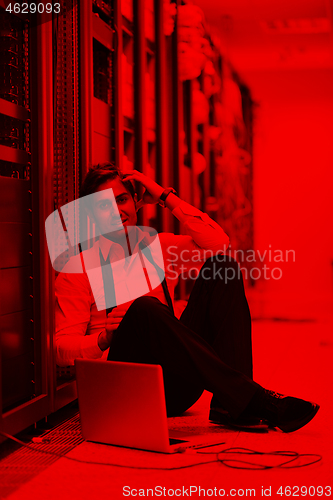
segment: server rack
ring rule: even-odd
[[[1,65],[4,83],[0,92],[0,187],[4,195],[0,199],[0,224],[5,243],[1,247],[0,282],[12,284],[11,294],[1,287],[0,325],[1,365],[1,429],[14,434],[77,398],[74,368],[56,368],[53,346],[54,318],[54,272],[49,261],[44,232],[44,220],[56,209],[78,197],[81,180],[91,165],[103,161],[114,161],[125,171],[134,168],[156,179],[161,185],[176,187],[180,197],[206,211],[216,219],[219,212],[215,176],[218,153],[209,139],[209,126],[217,124],[215,109],[220,97],[215,94],[209,100],[209,122],[198,125],[193,118],[193,90],[198,86],[204,92],[205,76],[183,82],[179,79],[177,18],[173,35],[166,36],[163,29],[164,15],[163,2],[156,0],[84,0],[61,0],[61,14],[32,27],[32,21],[13,14],[9,17],[14,26],[20,26],[20,39],[16,40],[3,22],[4,10],[0,8],[3,61]],[[179,224],[169,211],[158,207],[152,207],[144,217],[140,214],[139,223],[155,227],[159,231],[180,232]],[[76,240],[93,234],[93,225],[87,219],[76,228]],[[205,171],[199,177],[194,169],[194,157],[199,152],[207,161]],[[242,90],[247,111],[246,122],[251,129],[251,101],[244,86]],[[178,291],[178,298],[187,298],[190,289],[182,281]],[[216,48],[214,63],[222,79],[222,59]],[[16,387],[10,384],[14,378],[9,371],[16,364],[20,369],[15,373]],[[14,66],[20,66],[22,73],[19,79]],[[201,196],[195,195],[198,184],[201,190]],[[64,264],[71,255],[63,253]],[[21,85],[20,92],[16,87],[19,80]],[[252,147],[250,138],[246,147]]]
[[[50,60],[46,54],[52,43],[52,34],[47,24],[34,25],[30,19],[20,15],[10,14],[0,8],[1,60],[0,108],[1,112],[0,165],[0,223],[2,232],[0,281],[1,297],[0,337],[1,351],[0,428],[6,432],[15,433],[49,414],[52,408],[52,398],[50,368],[52,363],[48,346],[53,332],[52,318],[48,313],[48,303],[52,297],[50,268],[45,258],[45,247],[42,237],[42,218],[49,209],[49,202],[44,193],[51,188],[50,177],[45,171],[52,162],[52,121],[47,119],[52,109],[52,100],[49,91]],[[37,73],[43,75],[35,85]]]

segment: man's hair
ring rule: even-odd
[[[110,180],[114,179],[118,176],[124,186],[129,192],[134,199],[135,191],[134,186],[130,180],[126,181],[123,177],[122,171],[114,164],[110,162],[105,162],[107,163],[97,164],[90,168],[83,181],[80,191],[80,196],[81,198],[94,193],[98,190],[101,185]]]

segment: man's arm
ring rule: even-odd
[[[165,201],[165,206],[169,208],[176,217],[184,224],[185,230],[193,239],[196,245],[200,248],[211,250],[216,253],[219,252],[225,252],[229,243],[229,238],[220,226],[207,215],[189,204],[183,201],[173,193],[169,193]],[[123,176],[128,180],[132,180],[141,184],[145,189],[141,200],[138,201],[136,207],[137,210],[147,204],[154,204],[158,203],[163,192],[164,188],[158,184],[152,179],[136,170],[130,170]]]
[[[184,225],[185,232],[191,236],[196,245],[202,249],[211,250],[214,254],[220,252],[225,253],[229,244],[229,238],[220,225],[218,224],[206,214],[184,201],[171,192],[166,199],[166,207],[170,209],[175,217]]]
[[[91,321],[91,309],[94,302],[92,296],[88,279],[84,273],[79,274],[62,272],[58,276],[55,286],[56,301],[55,308],[55,318],[56,324],[55,333],[56,361],[59,366],[64,366],[73,365],[76,358],[99,359],[102,355],[102,351],[98,345],[98,338],[101,332],[105,330],[105,313],[99,316],[96,308],[96,319],[89,335],[87,335],[87,328]]]

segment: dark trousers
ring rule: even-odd
[[[179,321],[171,312],[170,309],[156,298],[144,296],[137,299],[131,304],[113,337],[108,359],[114,361],[160,364],[163,369],[166,401],[168,416],[180,414],[191,406],[206,389],[214,394],[212,405],[224,408],[233,417],[238,417],[255,395],[259,395],[263,388],[252,380],[252,363],[251,318],[245,294],[242,276],[238,265],[231,257],[219,255],[207,260],[201,269],[190,296],[188,304]]]

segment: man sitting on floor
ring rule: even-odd
[[[263,424],[289,432],[299,429],[314,417],[319,408],[316,404],[266,390],[252,379],[251,319],[239,266],[233,259],[223,254],[228,246],[228,238],[221,227],[208,216],[179,198],[172,188],[165,189],[135,169],[123,175],[113,164],[96,165],[88,173],[81,188],[81,200],[87,200],[86,211],[101,235],[91,248],[72,258],[56,279],[56,343],[57,363],[61,366],[73,365],[75,358],[106,358],[113,361],[160,364],[163,369],[166,401],[168,416],[179,415],[195,403],[205,389],[212,392],[210,420],[232,426],[259,426]],[[148,231],[137,227],[137,211],[144,205],[157,203],[166,207],[183,224],[187,235],[160,232],[156,241]],[[173,313],[174,289],[180,274],[195,267],[195,261],[200,270],[186,307],[179,320]],[[148,284],[141,295],[131,301],[129,270],[139,263]],[[100,294],[96,293],[94,267],[86,264],[100,258],[100,276],[104,289],[104,307],[100,305]],[[160,244],[164,262],[156,262],[149,248],[154,248],[154,242]],[[142,200],[138,201],[133,181],[142,185],[145,189]],[[83,272],[72,272],[82,265]],[[119,301],[120,288],[123,296]]]

